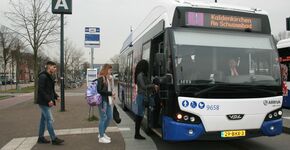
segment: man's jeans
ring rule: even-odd
[[[39,137],[43,137],[44,135],[45,130],[45,126],[47,125],[47,129],[51,138],[51,140],[55,140],[56,137],[53,126],[53,117],[51,111],[51,107],[46,106],[42,105],[39,105],[41,112],[41,118],[39,128]]]
[[[108,126],[112,118],[112,110],[111,105],[107,104],[109,103],[105,101],[101,101],[103,102],[99,105],[98,104],[100,118],[99,125],[99,131],[100,137],[103,137],[106,129]]]

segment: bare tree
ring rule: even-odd
[[[81,50],[77,49],[75,45],[71,40],[67,39],[65,39],[64,46],[64,62],[65,80],[65,84],[68,85],[69,80],[73,80],[79,77],[82,71],[81,70],[81,66],[84,61],[83,57],[83,53]],[[56,58],[53,59],[57,60]]]
[[[82,69],[81,70],[82,64],[84,61],[83,57],[84,53],[80,50],[78,48],[74,54],[73,52],[71,64],[71,68],[73,72],[73,78],[76,79],[81,77]]]
[[[71,41],[67,40],[66,39],[65,46],[65,69],[66,71],[71,73],[72,77],[73,78],[74,78],[79,75],[80,70],[81,66],[81,65],[84,61],[83,57],[84,53],[83,54],[82,50],[76,48],[76,47]]]
[[[119,55],[117,55],[119,54],[115,55],[110,59],[113,64],[119,64]]]
[[[40,71],[44,71],[45,70],[45,66],[47,62],[51,60],[46,54],[41,51],[39,51],[38,58],[39,65],[39,69]]]
[[[5,26],[1,26],[0,29],[0,45],[2,50],[3,62],[3,71],[4,81],[6,85],[7,80],[6,76],[7,70],[7,66],[8,64],[11,60],[11,52],[14,46],[15,42],[16,38],[17,39],[14,32],[10,30],[6,27]]]
[[[90,68],[90,63],[86,61],[86,62],[85,62],[82,64],[82,72],[84,72],[84,75],[87,75],[87,69]],[[82,79],[84,79],[83,77]],[[83,76],[84,77],[84,76]]]
[[[119,67],[120,61],[118,53],[117,55],[115,55],[110,59],[113,64],[113,73],[118,73],[119,71]]]
[[[88,73],[86,73],[88,68],[90,68],[90,63],[88,62],[84,62],[82,65],[83,73],[84,71],[86,75]]]
[[[64,43],[64,69],[67,74],[68,70],[69,68],[70,70],[70,68],[72,64],[71,64],[73,60],[73,56],[76,51],[76,49],[72,42],[68,39],[66,39]]]
[[[38,53],[41,47],[44,45],[56,42],[58,40],[55,35],[59,34],[59,18],[57,15],[53,15],[50,11],[51,10],[50,1],[44,0],[11,0],[10,3],[13,9],[6,13],[6,15],[13,24],[24,40],[30,45],[33,50],[34,70],[34,80],[37,81],[38,77],[39,68],[38,59]],[[34,102],[36,102],[37,98],[38,83],[35,81]]]
[[[34,58],[32,53],[28,51],[23,51],[25,52],[21,53],[21,57],[23,58],[27,58],[25,59],[20,59],[20,64],[26,64],[27,68],[27,70],[28,72],[25,71],[25,73],[28,73],[29,77],[29,81],[33,81],[34,80],[32,76],[31,75],[34,69],[33,66],[34,66],[34,62],[33,58]]]
[[[12,56],[12,64],[16,64],[16,87],[17,91],[19,89],[19,85],[20,71],[20,62],[22,57],[21,57],[22,55],[21,50],[24,50],[25,46],[23,42],[22,42],[18,39],[16,40],[15,41],[14,46],[11,54]],[[12,70],[14,70],[13,68]]]

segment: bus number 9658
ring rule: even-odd
[[[218,111],[220,107],[219,105],[206,105],[206,110],[209,111]]]

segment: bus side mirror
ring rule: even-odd
[[[154,70],[157,75],[161,76],[165,75],[165,54],[163,53],[156,53],[155,56],[155,61]]]

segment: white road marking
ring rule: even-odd
[[[19,146],[20,145],[24,142],[26,138],[17,138],[15,139],[16,138],[13,139],[7,144],[2,148],[0,149],[3,150],[14,150],[18,148]]]
[[[13,139],[3,147],[2,146],[1,150],[31,150],[33,147],[37,142],[38,137],[36,136],[34,137],[29,137],[15,138]],[[57,136],[58,135],[66,135],[85,134],[98,133],[99,131],[100,130],[96,127],[94,128],[81,128],[69,129],[55,130]],[[113,132],[126,131],[130,131],[130,128],[124,128],[112,127],[108,127],[106,131],[107,132]],[[47,131],[45,132],[45,136],[47,136],[49,135]]]
[[[19,144],[19,148],[18,146],[17,150],[31,150],[32,147],[36,144],[38,137],[28,137],[30,138],[26,138],[20,146]]]
[[[283,117],[283,119],[289,119],[290,121],[290,117]]]

